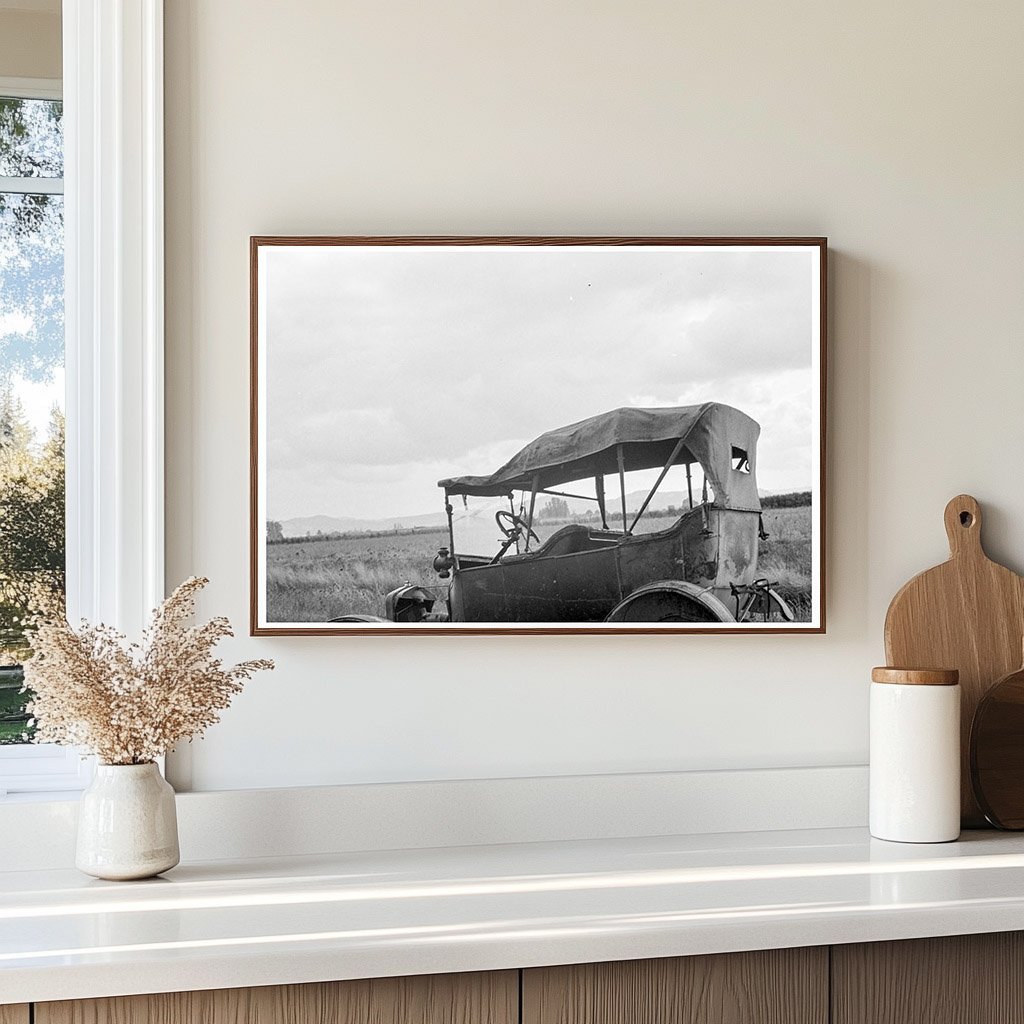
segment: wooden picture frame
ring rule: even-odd
[[[825,631],[825,505],[827,240],[819,237],[255,236],[250,239],[250,560],[252,636],[331,635],[821,633]],[[459,546],[462,530],[469,532],[478,551]]]

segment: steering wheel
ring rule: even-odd
[[[499,510],[495,515],[496,524],[506,540],[511,541],[525,535],[538,541],[540,540],[535,533],[522,518],[507,510]]]

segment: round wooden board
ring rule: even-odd
[[[1016,830],[1024,829],[1024,667],[1008,675],[991,687],[979,703],[972,727],[970,743],[970,772],[974,795],[981,809],[990,823],[1000,828]]]

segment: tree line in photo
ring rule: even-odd
[[[436,533],[441,527],[437,525],[430,526],[401,527],[396,525],[393,529],[354,531],[319,531],[291,537],[284,537],[281,521],[267,520],[267,544],[298,544],[314,540],[336,540],[358,538],[372,538]],[[566,499],[552,496],[537,512],[538,520],[550,521],[567,520],[583,523],[600,520],[600,512],[590,509],[580,512],[573,512]],[[784,509],[810,506],[812,497],[810,490],[762,496],[761,501],[762,509]],[[670,505],[662,509],[648,509],[645,514],[648,518],[667,518],[680,516],[686,510],[675,505]]]

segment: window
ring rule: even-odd
[[[65,581],[64,472],[64,293],[63,114],[61,99],[45,96],[11,95],[0,80],[0,745],[20,744],[31,737],[19,662],[30,652],[31,639],[25,628],[25,618],[32,606],[63,602]]]
[[[24,628],[24,614],[31,601],[63,602],[65,579],[64,347],[64,252],[63,110],[60,82],[0,79],[0,797],[12,793],[64,792],[82,787],[89,770],[74,751],[33,743],[19,663],[29,652],[31,641]]]
[[[19,153],[0,170],[0,190],[8,206],[33,202],[38,210],[63,212],[64,351],[66,407],[66,464],[63,479],[67,544],[63,578],[68,616],[117,625],[131,635],[139,635],[147,612],[163,597],[163,77],[161,0],[144,0],[130,4],[66,4],[63,10],[63,83],[0,79],[0,98],[61,102],[62,146],[31,150],[32,162],[20,158],[32,135],[18,128],[5,144]],[[75,751],[29,743],[0,744],[0,799],[31,799],[41,791],[66,795],[88,783],[92,765]],[[41,346],[20,375],[36,374],[59,394],[61,369],[55,358],[46,373],[45,346]],[[36,310],[54,325],[62,312],[60,298],[53,292]],[[1,234],[10,269],[14,245],[10,226]],[[51,568],[60,569],[56,548],[51,546]],[[62,186],[60,163],[68,167],[66,190]],[[48,399],[40,398],[45,424]]]
[[[732,446],[731,453],[731,464],[734,471],[740,472],[746,474],[750,473],[749,457],[747,451],[736,446]]]

